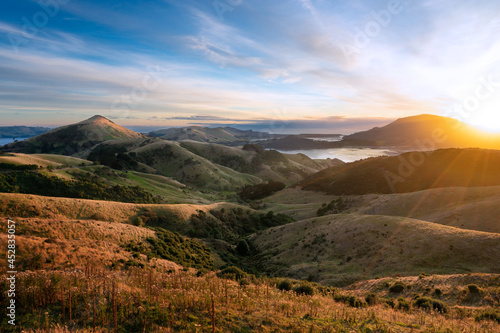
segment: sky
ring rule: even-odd
[[[0,3],[0,125],[57,126],[77,122],[98,114],[126,127],[147,128],[182,126],[230,126],[279,133],[348,133],[384,125],[397,118],[420,114],[435,114],[451,117],[492,130],[500,129],[500,2],[488,1],[346,0],[161,0],[130,1],[50,0],[15,0]]]

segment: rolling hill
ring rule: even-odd
[[[257,260],[264,271],[280,276],[287,276],[300,279],[306,279],[323,283],[344,286],[357,281],[378,276],[403,275],[417,275],[423,272],[434,274],[451,274],[473,272],[500,273],[497,259],[500,255],[500,234],[459,229],[414,219],[399,217],[337,214],[297,222],[269,229],[250,236],[250,242],[259,254]]]
[[[172,128],[159,130],[148,133],[148,136],[155,137],[160,137],[167,140],[174,141],[192,140],[192,141],[216,143],[234,146],[241,145],[257,139],[266,139],[275,136],[265,132],[260,132],[249,130],[241,130],[229,127],[220,127],[214,128],[195,126],[190,127]]]
[[[323,170],[298,183],[298,186],[306,190],[322,191],[331,194],[342,195],[379,193],[383,194],[411,192],[434,188],[463,186],[468,187],[495,186],[500,184],[500,178],[497,171],[500,164],[500,151],[496,150],[472,149],[441,149],[436,151],[424,152],[411,152],[389,157],[378,157],[362,160]]]
[[[118,139],[134,139],[143,138],[143,135],[120,126],[101,116],[97,115],[78,123],[60,127],[54,129],[23,141],[9,144],[2,147],[2,150],[8,152],[33,153],[46,153],[68,155],[73,155],[89,149],[99,143],[104,141]]]
[[[432,189],[408,193],[388,194],[376,194],[341,196],[329,195],[320,192],[304,191],[298,188],[289,188],[262,200],[268,209],[291,216],[297,220],[307,219],[317,217],[318,210],[332,201],[341,199],[346,202],[346,206],[342,213],[351,214],[395,216],[407,217],[449,226],[465,229],[495,233],[500,233],[500,223],[497,222],[500,215],[500,186],[491,186],[489,187],[453,187]],[[325,214],[333,214],[336,212],[330,211]]]
[[[15,126],[0,126],[0,138],[23,138],[36,136],[46,132],[50,130],[50,128],[42,127]]]

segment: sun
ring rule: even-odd
[[[500,133],[500,95],[497,98],[481,101],[478,107],[468,113],[467,117],[465,117],[464,121],[473,126],[477,127],[483,131]]]

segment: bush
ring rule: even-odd
[[[144,226],[144,222],[141,217],[137,216],[139,217],[134,218],[133,223],[136,226],[140,227]]]
[[[500,323],[500,311],[497,309],[487,309],[475,316],[475,320],[478,321],[487,320],[496,321],[499,325]]]
[[[398,281],[389,288],[389,291],[393,293],[399,293],[403,292],[406,287],[405,284],[399,281]]]
[[[352,307],[359,308],[366,307],[367,303],[358,297],[356,296],[339,294],[334,296],[335,301],[344,303]]]
[[[467,287],[468,290],[470,294],[478,294],[480,293],[480,289],[477,285],[473,284],[469,284]]]
[[[291,281],[289,279],[286,279],[282,280],[278,283],[277,288],[282,291],[288,291],[292,290],[293,285]]]
[[[302,282],[302,283],[294,287],[293,290],[295,292],[298,294],[303,295],[314,295],[314,289],[312,285],[308,283],[304,282]]]
[[[248,244],[245,240],[240,240],[237,245],[236,248],[236,250],[240,255],[245,256],[250,254],[250,248]]]
[[[411,306],[410,302],[404,298],[402,297],[400,297],[396,300],[398,301],[397,308],[398,309],[406,311],[409,311]]]
[[[442,290],[438,288],[437,287],[434,291],[434,294],[439,297],[440,296],[442,295]]]
[[[371,306],[374,305],[376,305],[378,302],[378,296],[376,294],[372,293],[371,293],[367,295],[366,294],[365,299],[366,303]]]
[[[223,278],[229,279],[237,281],[245,277],[246,277],[247,274],[243,271],[237,267],[233,266],[229,266],[229,267],[223,269],[219,272],[217,274],[218,277]]]
[[[446,313],[448,309],[447,308],[447,304],[442,301],[430,298],[431,297],[419,297],[415,302],[415,306],[419,308],[428,309],[433,309],[438,311],[442,313]]]
[[[268,183],[260,184],[252,186],[248,185],[244,187],[241,191],[237,193],[239,197],[243,200],[249,200],[247,201],[255,200],[259,200],[264,198],[284,189],[287,186],[283,183],[275,181],[269,181]]]

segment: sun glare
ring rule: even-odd
[[[471,125],[475,126],[485,131],[491,132],[495,132],[500,133],[500,98],[482,104],[477,110],[470,112],[468,117],[464,120]]]

